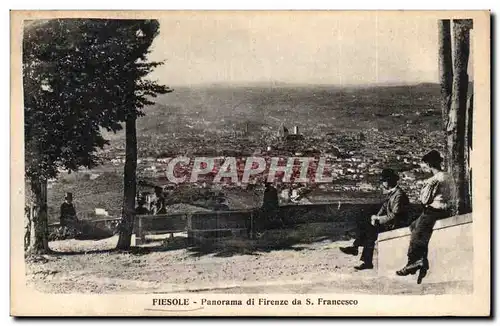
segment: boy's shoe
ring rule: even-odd
[[[356,247],[351,246],[349,247],[341,247],[339,248],[343,253],[356,256],[357,254],[358,256],[358,248]]]
[[[353,267],[357,270],[360,270],[373,269],[373,264],[362,263],[361,265]]]

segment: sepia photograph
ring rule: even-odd
[[[490,13],[486,11],[451,12],[369,11],[246,11],[54,12],[13,11],[11,51],[12,122],[11,193],[11,315],[282,315],[490,315],[490,64]],[[35,299],[52,307],[45,311],[24,302]],[[413,300],[423,301],[412,311]]]

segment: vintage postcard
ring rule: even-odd
[[[11,11],[11,314],[15,316],[490,316],[490,11]]]

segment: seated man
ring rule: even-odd
[[[141,196],[138,200],[138,205],[135,209],[135,213],[138,215],[146,215],[150,214],[150,211],[145,207],[143,206],[146,204],[146,200],[145,198]]]
[[[72,193],[68,192],[65,197],[65,201],[61,204],[60,211],[60,222],[61,226],[71,227],[76,228],[78,225],[78,221],[75,208],[73,204],[73,197]]]
[[[428,248],[435,224],[438,219],[449,217],[451,213],[452,194],[451,177],[448,173],[442,170],[442,166],[443,159],[438,151],[433,150],[422,157],[422,168],[424,171],[431,172],[433,176],[426,180],[420,194],[420,199],[423,209],[421,215],[410,224],[411,236],[407,255],[408,259],[407,265],[395,273],[402,276],[413,274],[420,270],[416,283],[420,284],[426,275],[429,268],[428,253]]]
[[[89,222],[84,220],[78,220],[73,202],[73,197],[72,193],[68,192],[65,197],[65,202],[63,202],[60,208],[60,221],[61,227],[58,232],[62,232],[62,234],[65,238],[86,239],[94,239],[94,240],[107,238],[113,235],[113,233],[107,230],[101,229]]]
[[[163,188],[159,186],[155,186],[154,190],[155,192],[156,199],[154,203],[153,202],[152,213],[153,215],[157,215],[166,214],[166,200],[165,195],[163,191]]]
[[[279,201],[278,192],[271,182],[265,182],[265,188],[263,198],[263,202],[260,211],[259,217],[255,228],[257,232],[262,231],[272,226],[277,226],[284,227],[284,223],[279,216]]]
[[[229,210],[229,204],[227,199],[222,195],[218,195],[215,200],[214,210],[217,211],[225,211]]]
[[[356,238],[352,246],[348,247],[341,247],[340,250],[346,254],[357,255],[359,246],[363,246],[363,251],[361,257],[362,264],[354,268],[358,270],[373,269],[373,254],[376,240],[378,236],[378,233],[406,226],[408,218],[408,211],[409,201],[407,195],[397,184],[399,177],[392,169],[383,169],[380,180],[383,188],[387,194],[387,198],[378,213],[368,218],[364,217],[357,221],[357,233]]]

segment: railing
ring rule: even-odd
[[[216,231],[239,230],[245,230],[249,236],[252,236],[253,222],[258,214],[259,208],[245,210],[213,211],[157,215],[139,215],[135,217],[133,232],[136,246],[143,243],[147,235],[183,232],[188,232],[188,236],[203,233],[203,231],[217,233]],[[358,217],[369,216],[376,213],[380,207],[380,203],[365,203],[347,202],[335,203],[328,202],[303,205],[285,205],[281,206],[278,214],[282,221],[288,226],[309,223],[336,223],[340,221],[352,221]],[[99,228],[111,229],[115,232],[120,219],[116,217],[104,219],[85,221]],[[420,205],[411,205],[411,216],[420,213]],[[48,227],[57,227],[60,223],[52,223]]]
[[[161,234],[181,232],[188,232],[188,237],[191,235],[195,236],[203,233],[207,234],[211,233],[215,234],[230,230],[237,231],[245,230],[248,236],[253,237],[253,229],[254,219],[258,216],[259,208],[241,210],[197,212],[186,214],[164,215],[137,215],[134,225],[135,244],[139,245],[143,243],[145,238],[148,234]],[[335,223],[341,220],[347,220],[354,219],[360,216],[370,216],[378,211],[380,207],[380,203],[343,203],[340,205],[338,203],[326,203],[302,205],[289,205],[281,206],[278,214],[281,219],[287,225],[292,225],[308,223],[319,223],[330,222]]]

